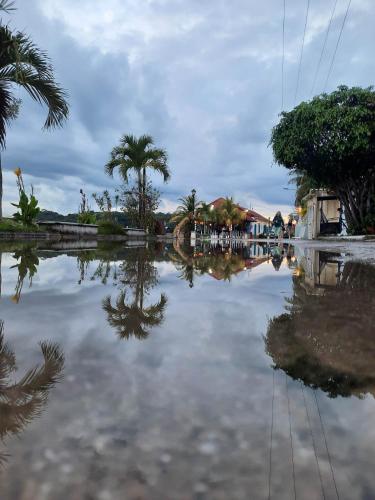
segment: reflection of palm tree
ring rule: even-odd
[[[6,380],[16,369],[16,363],[15,354],[4,341],[3,324],[1,320],[0,325],[0,437],[2,440],[9,435],[19,434],[25,427],[29,423],[36,417],[40,415],[47,402],[48,394],[51,389],[61,378],[64,364],[64,357],[58,345],[46,342],[40,344],[44,360],[43,364],[28,370],[21,380],[7,384]],[[0,461],[4,460],[5,456],[0,456]]]
[[[163,322],[165,309],[167,302],[167,297],[162,293],[159,302],[147,307],[143,307],[136,301],[129,305],[125,301],[125,292],[121,292],[116,301],[116,306],[112,305],[110,296],[106,297],[103,302],[103,309],[106,311],[109,324],[116,329],[119,337],[127,339],[133,336],[140,340],[148,337],[151,328],[158,326]]]

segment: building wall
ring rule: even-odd
[[[340,204],[339,200],[326,200],[318,201],[318,196],[324,196],[328,194],[326,191],[318,191],[315,193],[311,193],[307,201],[307,212],[306,216],[307,226],[307,239],[314,239],[318,237],[320,233],[321,213],[320,208],[322,208],[324,213],[328,220],[328,222],[339,222],[339,212]]]

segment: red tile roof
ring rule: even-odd
[[[259,222],[268,223],[269,219],[254,211],[250,209],[247,209],[237,204],[236,204],[240,211],[247,212],[247,220],[249,220],[255,222]],[[226,198],[220,197],[208,204],[214,206],[215,209],[220,208],[220,206],[224,203],[225,199]]]

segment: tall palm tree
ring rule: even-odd
[[[143,135],[138,138],[133,135],[125,134],[120,141],[120,145],[113,148],[110,159],[105,166],[105,170],[108,175],[113,176],[114,169],[119,168],[119,172],[125,183],[129,183],[129,173],[133,172],[137,175],[138,189],[138,205],[139,221],[142,228],[145,224],[147,176],[147,169],[160,173],[163,177],[164,182],[167,182],[170,177],[170,172],[167,163],[167,154],[165,150],[153,147],[154,141],[152,137],[148,135]]]
[[[159,302],[148,307],[144,307],[135,301],[129,305],[126,302],[126,294],[122,290],[117,299],[115,305],[112,305],[110,295],[103,300],[103,308],[106,313],[109,324],[116,329],[118,336],[122,339],[128,339],[133,336],[140,340],[147,338],[149,336],[151,328],[159,325],[163,322],[165,309],[167,302],[167,297],[162,293]]]
[[[239,209],[237,204],[235,204],[232,198],[227,197],[222,204],[219,211],[222,222],[228,227],[231,239],[232,235],[233,225],[239,224],[244,218],[245,214]]]
[[[31,98],[47,107],[48,111],[46,120],[44,124],[45,129],[61,126],[67,117],[69,112],[65,91],[56,83],[52,66],[46,53],[36,46],[27,35],[21,32],[15,32],[0,22],[0,148],[4,150],[6,143],[6,132],[9,122],[16,117],[19,102],[12,93],[14,85],[24,88]],[[3,188],[1,162],[0,163],[0,219],[2,215],[2,200]],[[2,1],[0,5],[0,10],[7,11],[12,10],[12,2]]]

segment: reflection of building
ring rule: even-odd
[[[232,276],[236,275],[244,271],[252,269],[263,263],[270,261],[271,256],[270,254],[271,250],[269,245],[255,243],[251,245],[241,244],[223,245],[219,244],[203,243],[194,248],[194,252],[190,247],[183,247],[176,241],[174,244],[174,248],[180,260],[178,263],[179,268],[182,272],[181,277],[188,280],[193,287],[193,276],[201,276],[207,274],[218,280],[230,280]]]
[[[309,248],[301,261],[301,265],[304,270],[304,283],[303,285],[307,293],[318,295],[324,293],[324,289],[337,286],[340,282],[342,274],[342,269],[343,265],[340,254],[313,250]]]
[[[304,198],[307,208],[306,218],[307,230],[307,239],[314,239],[321,235],[332,235],[341,233],[342,229],[341,216],[340,218],[341,209],[341,205],[337,196],[324,190],[311,190],[309,194]]]

